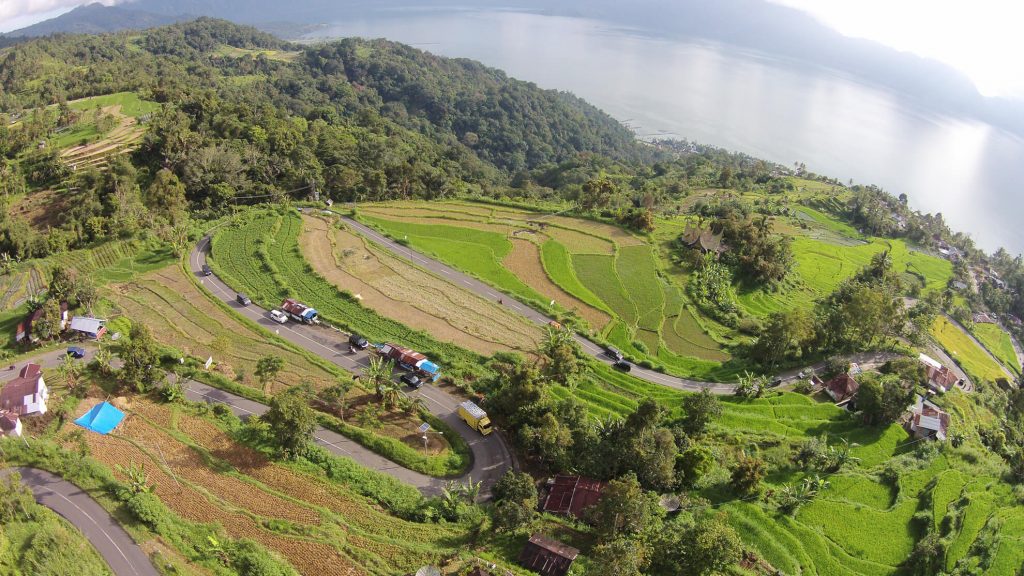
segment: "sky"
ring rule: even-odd
[[[803,10],[845,35],[873,40],[897,49],[910,52],[946,63],[966,74],[983,95],[1024,99],[1024,67],[1016,60],[1024,51],[1024,35],[1017,30],[1024,19],[1024,2],[1016,0],[769,0],[776,3]],[[0,0],[0,32],[17,29],[55,16],[85,2],[81,0]],[[113,4],[119,0],[100,0],[105,4]]]
[[[944,62],[968,76],[983,95],[1024,99],[1024,69],[1019,60],[1024,51],[1024,35],[1019,31],[1024,16],[1024,2],[1014,0],[771,0],[777,3],[803,10],[844,35],[873,40],[893,48]]]

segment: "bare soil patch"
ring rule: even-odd
[[[542,265],[540,253],[538,246],[529,240],[521,239],[514,239],[513,244],[513,251],[502,261],[502,265],[536,291],[563,307],[574,311],[590,324],[595,331],[600,332],[611,319],[607,313],[592,307],[564,291],[550,280]]]
[[[316,272],[335,285],[361,296],[363,305],[413,328],[427,331],[435,337],[486,355],[502,350],[532,351],[541,337],[541,330],[524,319],[490,302],[371,246],[364,239],[349,232],[335,228],[327,220],[306,216],[304,220],[305,230],[300,236],[299,243],[304,256]]]

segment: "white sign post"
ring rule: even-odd
[[[211,355],[207,360],[204,365],[205,370],[209,370],[209,369],[213,363],[213,359]]]

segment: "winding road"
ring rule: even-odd
[[[349,353],[347,335],[327,327],[293,323],[279,324],[269,319],[269,311],[256,305],[242,306],[236,302],[236,292],[215,275],[204,276],[201,271],[210,247],[210,237],[204,237],[190,253],[190,268],[210,294],[224,302],[236,312],[292,343],[309,351],[354,374],[360,374],[370,361],[367,352]],[[458,416],[456,410],[462,400],[428,383],[417,390],[407,392],[409,396],[422,398],[428,410],[441,419],[464,438],[472,453],[473,464],[466,474],[458,479],[482,482],[482,493],[488,494],[492,485],[515,463],[499,432],[484,437],[468,427]],[[333,431],[318,428],[314,434],[316,443],[334,454],[350,457],[362,465],[387,474],[416,487],[425,495],[438,495],[449,479],[434,478],[405,468]],[[191,400],[226,403],[239,416],[260,415],[268,409],[264,405],[200,383],[189,382],[185,393]]]
[[[31,489],[37,502],[56,512],[81,531],[95,548],[116,576],[158,576],[159,574],[145,553],[109,513],[79,487],[51,473],[33,468],[13,467],[0,470],[0,478],[16,471],[20,474],[22,483]]]
[[[333,212],[338,216],[352,229],[399,257],[423,268],[443,279],[462,288],[492,301],[501,300],[505,306],[537,324],[546,325],[554,319],[537,311],[505,293],[499,293],[491,286],[479,280],[396,242],[367,226],[349,217]],[[676,377],[634,365],[630,371],[630,375],[655,384],[686,391],[700,391],[706,389],[715,394],[732,394],[736,386],[732,384],[705,382]],[[606,354],[602,346],[576,333],[575,338],[584,352],[605,364],[610,365],[615,361]]]

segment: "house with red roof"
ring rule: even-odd
[[[569,571],[574,561],[579,554],[579,550],[552,539],[543,536],[539,534],[533,534],[524,547],[519,557],[520,565],[543,576],[565,576]]]
[[[20,417],[35,414],[45,414],[47,410],[48,390],[43,378],[41,366],[31,363],[23,367],[18,377],[4,384],[0,392],[0,410],[9,412]]]
[[[859,388],[857,381],[849,374],[843,373],[829,380],[825,385],[825,390],[836,403],[842,403],[851,400],[856,394]]]
[[[922,353],[919,356],[919,360],[925,369],[928,381],[928,386],[937,392],[945,392],[951,389],[955,386],[959,379],[955,373],[932,358]]]
[[[918,396],[916,403],[911,410],[911,417],[908,423],[909,430],[917,439],[930,439],[942,441],[947,437],[950,419],[949,414],[943,411],[936,405]]]
[[[581,476],[559,475],[548,480],[546,485],[547,493],[542,506],[542,511],[563,515],[570,515],[582,520],[584,511],[599,500],[606,483]]]

